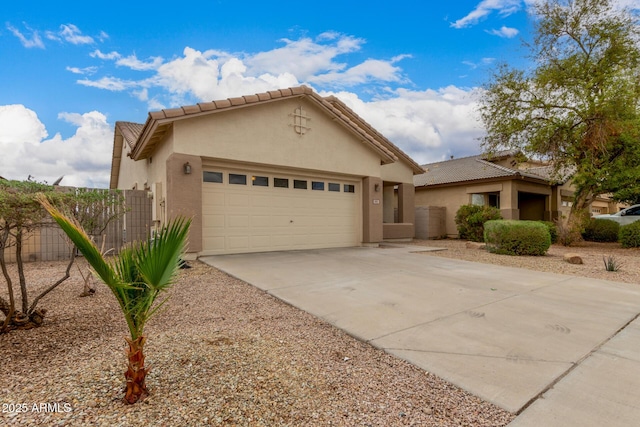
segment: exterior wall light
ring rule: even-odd
[[[183,166],[183,171],[185,175],[191,174],[191,164],[190,166],[189,162],[185,162]]]
[[[374,188],[375,192],[379,192],[380,188],[380,184],[376,183],[374,186]]]

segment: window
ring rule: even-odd
[[[255,186],[265,186],[265,187],[269,185],[269,181],[268,177],[262,176],[252,176],[252,184]]]
[[[307,189],[307,181],[305,180],[294,180],[294,188],[297,189]]]
[[[315,190],[324,191],[325,184],[324,182],[312,181],[312,190]]]
[[[274,187],[283,188],[289,188],[289,179],[281,178],[274,178]]]
[[[229,184],[247,185],[246,184],[246,175],[236,174],[229,174]]]
[[[344,187],[344,192],[347,193],[355,193],[355,186],[351,184],[345,184]]]
[[[223,181],[223,176],[222,172],[214,172],[204,171],[203,174],[203,182],[220,183],[224,182]]]
[[[499,193],[490,193],[489,195],[488,193],[488,198],[489,206],[500,208],[500,200]]]
[[[485,198],[483,194],[472,194],[471,197],[471,204],[473,205],[484,206],[485,204]]]
[[[328,186],[328,191],[337,192],[341,191],[340,190],[340,184],[338,183],[329,183]]]

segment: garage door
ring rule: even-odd
[[[249,169],[204,168],[203,177],[203,255],[356,246],[361,242],[360,199],[360,185],[358,181],[331,176],[311,175],[257,171]]]

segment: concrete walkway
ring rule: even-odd
[[[439,376],[464,389],[511,412],[520,414],[511,426],[630,426],[640,421],[640,319],[640,286],[427,256],[413,251],[429,250],[418,246],[395,246],[382,248],[356,248],[233,255],[205,257],[201,260],[323,319],[357,337]]]

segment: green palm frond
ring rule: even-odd
[[[190,223],[190,221],[183,218],[179,218],[169,224],[156,235],[155,239],[139,246],[136,252],[136,256],[140,273],[145,283],[155,289],[160,290],[170,286],[179,267],[180,258],[185,248],[185,244]]]
[[[41,195],[38,199],[84,256],[96,273],[112,291],[118,301],[128,326],[132,339],[136,339],[142,335],[146,322],[166,300],[154,307],[155,301],[160,292],[166,291],[172,284],[179,267],[180,258],[184,250],[191,220],[179,218],[170,222],[166,227],[161,230],[154,240],[140,243],[131,248],[124,248],[111,264],[107,261],[79,224],[72,218],[66,216],[50,203],[46,196]]]

